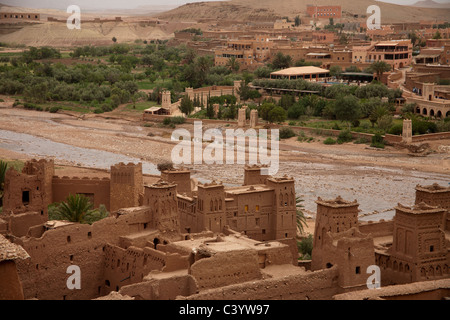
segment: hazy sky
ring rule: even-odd
[[[109,8],[110,9],[132,9],[143,5],[147,6],[156,5],[182,5],[188,2],[211,1],[221,1],[219,0],[0,0],[0,3],[16,6],[20,6],[34,8],[41,8],[64,9],[70,5],[75,4],[82,8],[90,9],[94,8],[101,9]],[[414,4],[420,0],[382,0],[386,2],[398,4]],[[450,0],[432,0],[441,3],[450,3]],[[317,2],[320,3],[320,0]]]

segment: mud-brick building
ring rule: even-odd
[[[224,184],[213,181],[212,183],[199,184],[197,189],[190,198],[186,193],[178,196],[178,207],[182,232],[201,232],[205,230],[220,232],[225,226],[229,226],[233,229],[259,241],[289,239],[295,238],[296,232],[296,204],[295,183],[293,179],[286,176],[277,178],[271,177],[261,174],[261,167],[246,166],[244,176],[245,182],[243,186],[225,188]]]
[[[143,183],[142,164],[118,164],[111,167],[111,177],[102,179],[97,178],[63,177],[55,176],[53,160],[31,160],[26,163],[21,173],[12,168],[6,172],[2,213],[0,217],[3,221],[1,229],[5,229],[17,236],[25,236],[31,226],[42,224],[48,220],[48,206],[53,203],[65,201],[68,195],[80,194],[89,198],[96,208],[104,204],[108,211],[115,211],[122,208],[139,206],[140,197],[143,193]]]
[[[449,259],[443,222],[443,216],[446,211],[441,208],[433,207],[422,203],[411,207],[407,207],[400,204],[396,207],[396,214],[393,221],[393,236],[392,243],[384,252],[380,251],[376,254],[377,263],[381,268],[382,284],[386,285],[407,283],[431,280],[437,280],[449,277]]]
[[[40,14],[36,13],[30,13],[4,12],[0,12],[0,20],[4,20],[8,19],[11,20],[30,21],[40,21]]]
[[[356,200],[352,202],[344,200],[340,196],[335,199],[329,200],[325,200],[320,198],[316,201],[317,205],[317,213],[314,236],[311,267],[314,271],[323,269],[327,269],[337,266],[339,275],[339,286],[343,291],[359,289],[365,287],[367,278],[366,271],[368,267],[375,264],[374,245],[373,237],[369,234],[364,234],[359,231],[358,212],[359,214],[359,205]]]

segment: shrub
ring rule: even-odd
[[[385,146],[384,144],[384,140],[381,134],[380,133],[376,133],[372,138],[371,148],[372,147],[379,148],[383,148],[383,150]]]
[[[341,132],[338,137],[337,142],[338,143],[340,144],[352,141],[353,139],[353,137],[350,131],[349,130],[345,130]]]
[[[306,256],[311,256],[313,247],[313,238],[311,234],[306,238],[305,238],[300,242],[298,244],[298,249],[301,254],[305,257]]]
[[[54,106],[50,108],[49,111],[51,113],[56,113],[63,108],[59,107],[60,106]]]
[[[403,124],[396,124],[394,125],[389,129],[388,133],[394,135],[402,135],[403,131]]]
[[[295,135],[294,131],[290,128],[288,128],[284,127],[280,129],[280,139],[288,139],[295,136]]]
[[[364,138],[360,138],[354,141],[354,144],[365,144],[369,143],[369,140],[368,139],[363,137]]]
[[[174,166],[172,162],[162,162],[164,163],[159,163],[157,166],[157,168],[160,172],[168,170],[173,170],[174,168]]]
[[[325,140],[324,139],[324,144],[329,145],[333,145],[337,143],[337,141],[330,137],[328,138]]]
[[[178,117],[172,117],[171,119],[171,123],[176,124],[184,124],[185,122],[185,118],[180,116],[176,116]]]
[[[335,122],[333,125],[332,129],[335,130],[341,130],[340,126]]]

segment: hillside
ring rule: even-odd
[[[450,9],[450,3],[439,3],[432,0],[422,0],[424,1],[420,1],[412,5],[412,6],[416,7],[427,8],[443,8]]]
[[[169,20],[191,20],[206,19],[225,20],[248,21],[271,21],[275,18],[286,16],[293,18],[297,15],[304,15],[308,4],[314,3],[313,0],[233,0],[221,2],[203,2],[187,4],[162,14],[158,15],[159,18]],[[423,20],[450,20],[450,9],[426,8],[421,8],[409,6],[403,6],[380,2],[375,2],[381,8],[382,23],[401,22],[405,22]],[[368,7],[375,3],[371,0],[322,0],[319,5],[341,5],[344,15],[348,17],[354,15],[365,16]]]

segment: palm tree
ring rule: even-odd
[[[303,211],[301,210],[304,206],[301,204],[304,200],[299,197],[296,197],[296,209],[297,207],[296,213],[297,231],[301,233],[305,232],[304,231],[304,229],[307,225],[306,220],[306,218]]]
[[[78,194],[74,195],[70,194],[67,198],[65,202],[60,203],[50,215],[49,213],[49,218],[53,220],[65,220],[78,223],[85,224],[91,224],[96,221],[100,220],[108,216],[108,214],[104,208],[100,209],[93,209],[93,205],[88,198],[82,195]]]
[[[380,81],[381,77],[385,71],[386,72],[391,71],[391,66],[387,63],[383,61],[377,61],[373,63],[372,63],[370,67],[369,67],[371,71],[377,74],[377,80]]]
[[[236,72],[239,71],[240,67],[240,65],[235,56],[233,56],[229,58],[226,65],[232,72]]]

